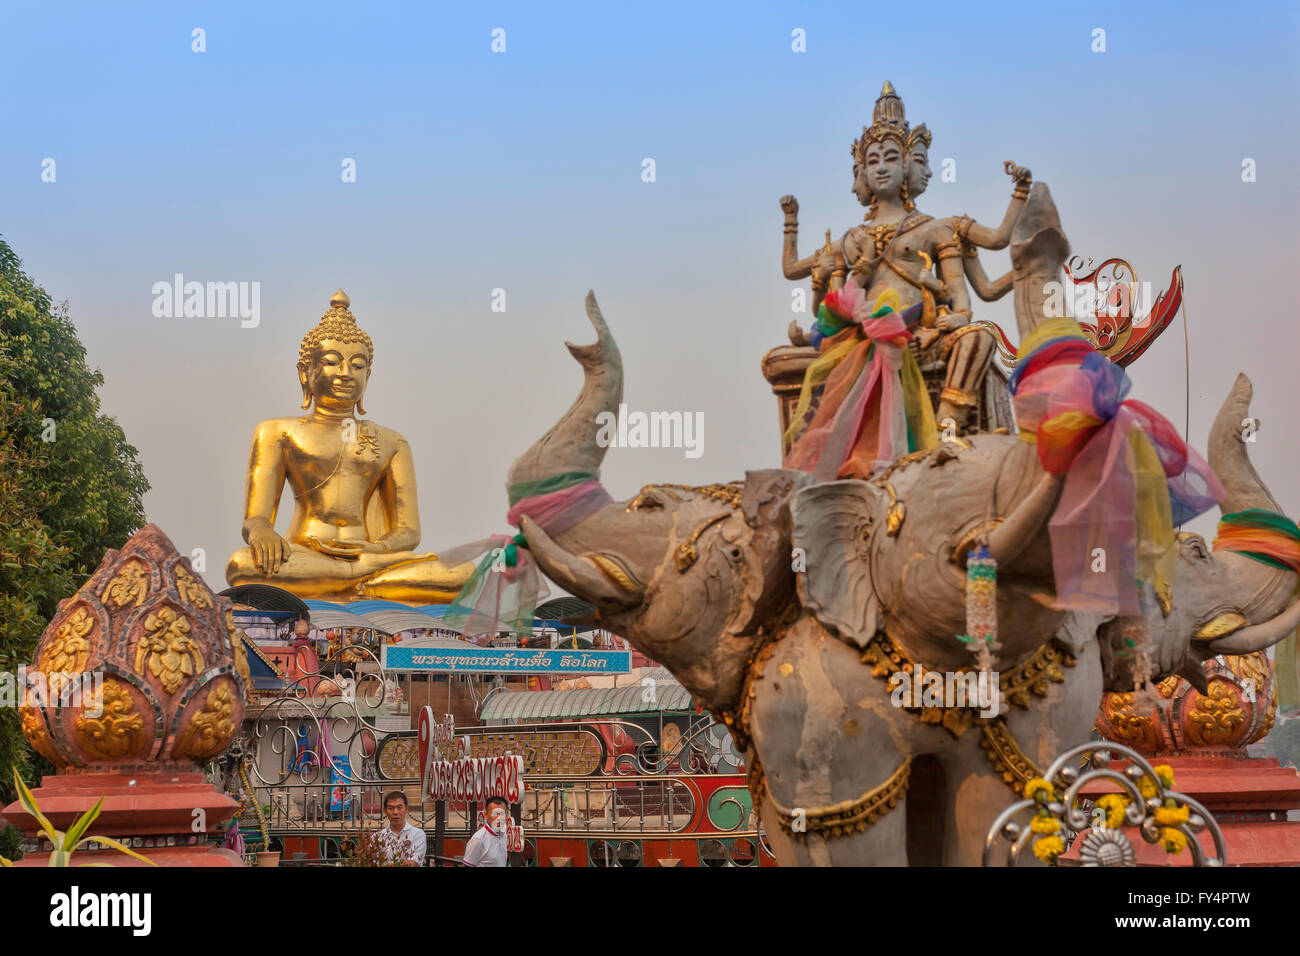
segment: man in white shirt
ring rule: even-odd
[[[502,797],[494,796],[488,799],[486,807],[487,819],[467,843],[462,862],[468,867],[504,867],[508,866],[506,802]]]
[[[405,795],[400,791],[392,791],[385,796],[384,810],[390,824],[375,834],[389,862],[399,862],[405,866],[423,866],[427,844],[426,832],[407,821],[407,803]]]

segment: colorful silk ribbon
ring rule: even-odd
[[[1177,567],[1173,529],[1209,509],[1224,497],[1224,490],[1208,464],[1181,439],[1173,425],[1155,410],[1136,400],[1123,400],[1132,385],[1123,369],[1095,351],[1075,320],[1067,317],[1044,321],[1020,346],[1017,365],[1009,383],[1021,439],[1036,444],[1040,462],[1047,472],[1066,475],[1062,496],[1048,527],[1051,537],[1058,607],[1099,614],[1140,614],[1139,582],[1153,582],[1159,594],[1171,584]]]
[[[1212,549],[1233,551],[1269,566],[1300,573],[1300,529],[1295,522],[1285,516],[1269,510],[1253,508],[1222,515]],[[1293,631],[1276,646],[1274,652],[1275,677],[1280,707],[1300,706],[1300,631]],[[1295,598],[1300,599],[1299,581]]]
[[[1225,550],[1237,552],[1262,563],[1285,570],[1300,573],[1300,526],[1286,516],[1264,509],[1253,508],[1222,515],[1213,544],[1214,551]]]
[[[918,305],[902,313],[898,292],[888,289],[869,310],[861,287],[852,282],[827,295],[819,311],[820,355],[808,368],[786,437],[792,442],[784,467],[807,471],[821,481],[839,478],[864,478],[907,452],[935,447],[938,438],[933,412],[917,363],[906,345],[922,308]],[[821,399],[809,420],[810,407],[819,395]]]
[[[449,566],[477,560],[476,570],[452,602],[442,620],[467,635],[493,635],[502,630],[531,633],[536,605],[549,591],[543,575],[527,553],[524,536],[498,534],[439,553],[441,561]],[[507,490],[511,506],[506,520],[517,527],[526,514],[548,535],[560,535],[612,500],[593,471],[575,471],[513,485]]]

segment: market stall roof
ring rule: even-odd
[[[309,616],[310,612],[308,605],[299,597],[286,590],[269,585],[259,584],[247,584],[224,589],[219,595],[231,598],[236,604],[242,604],[260,611],[286,613],[299,616]]]
[[[622,714],[670,712],[688,712],[694,710],[691,695],[680,683],[674,682],[657,682],[653,703],[643,700],[645,687],[638,683],[626,687],[549,691],[496,691],[487,698],[480,715],[483,720],[504,719],[522,719],[526,720],[598,716]]]
[[[569,623],[569,619],[591,614],[595,610],[594,606],[578,598],[570,596],[563,596],[549,600],[536,607],[535,617],[553,622],[566,628],[576,628],[580,631],[584,631],[594,629],[594,625],[588,625]]]
[[[389,634],[397,634],[405,631],[447,627],[439,619],[412,609],[376,609],[359,616],[372,622],[372,626]]]
[[[390,632],[381,627],[364,615],[356,614],[341,610],[335,605],[331,605],[327,602],[311,601],[307,603],[310,609],[310,622],[313,627],[320,629],[345,628],[361,628],[381,631],[386,634]]]

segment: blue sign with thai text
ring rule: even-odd
[[[399,644],[383,646],[383,665],[385,669],[403,671],[512,674],[567,674],[576,675],[629,673],[631,669],[631,651],[510,648],[451,648],[405,647]]]

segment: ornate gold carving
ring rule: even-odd
[[[75,721],[75,736],[81,749],[105,759],[117,759],[142,756],[146,744],[142,716],[136,713],[128,685],[114,678],[106,678],[99,694]],[[86,715],[86,711],[98,711],[101,716],[91,717]]]
[[[232,612],[228,610],[225,614],[225,625],[230,639],[236,672],[240,675],[244,682],[246,696],[252,696],[253,688],[245,644],[246,634],[235,625]]]
[[[182,566],[176,565],[175,572],[177,589],[184,601],[197,608],[204,609],[211,607],[212,603],[205,586]]]
[[[1147,754],[1161,749],[1163,737],[1157,722],[1159,717],[1154,707],[1149,705],[1142,709],[1137,708],[1133,693],[1114,693],[1103,696],[1103,713],[1110,726],[1102,733]]]
[[[1274,723],[1278,701],[1278,686],[1274,678],[1273,666],[1264,651],[1240,655],[1225,656],[1224,660],[1229,670],[1242,681],[1253,680],[1258,693],[1261,688],[1269,688],[1269,694],[1263,721],[1248,739],[1241,741],[1241,745],[1255,743],[1268,734]]]
[[[111,605],[120,610],[129,606],[140,606],[148,595],[150,574],[141,562],[133,560],[123,566],[105,588],[101,595],[102,602],[107,606]]]
[[[904,503],[898,500],[896,493],[891,483],[887,480],[881,479],[876,484],[887,492],[889,497],[889,504],[886,519],[886,532],[889,537],[897,536],[906,517],[906,508]]]
[[[37,709],[32,707],[21,707],[20,712],[22,732],[33,748],[42,756],[61,767],[67,763],[53,746],[48,733],[44,719]]]
[[[1063,683],[1065,679],[1061,666],[1072,667],[1078,662],[1062,646],[1050,641],[1037,649],[1029,659],[1009,671],[1002,672],[1000,679],[1001,693],[1010,703],[1023,709],[1028,709],[1030,702],[1030,694],[1040,697],[1046,697],[1051,683]]]
[[[183,730],[173,751],[173,756],[177,758],[189,757],[198,761],[208,760],[222,752],[228,744],[236,729],[232,716],[236,707],[236,700],[227,683],[220,682],[209,690],[202,710],[193,716],[188,726]]]
[[[137,646],[134,668],[138,674],[144,675],[146,662],[150,673],[157,677],[168,694],[175,694],[183,682],[203,668],[204,660],[200,648],[190,635],[191,627],[189,620],[174,609],[165,607],[147,616],[145,623],[147,634],[141,638]]]
[[[94,627],[95,617],[84,605],[79,607],[57,628],[55,637],[43,650],[38,667],[44,674],[61,673],[73,673],[83,671],[90,656],[91,646],[86,636]]]
[[[749,785],[757,804],[761,799],[761,794],[765,791],[776,811],[781,828],[795,840],[804,840],[809,833],[818,833],[827,838],[841,837],[864,831],[892,810],[905,794],[910,780],[910,769],[913,757],[908,756],[897,770],[882,784],[865,792],[861,797],[822,807],[799,808],[800,828],[794,828],[795,810],[781,806],[767,789],[760,763],[755,759],[749,775]]]
[[[1046,695],[1050,684],[1065,681],[1061,666],[1072,667],[1078,662],[1062,647],[1050,641],[1037,649],[1026,661],[1000,674],[999,684],[1001,696],[1011,704],[1022,709],[1029,709],[1031,695],[1042,697]],[[914,663],[887,633],[881,629],[861,652],[861,661],[871,666],[873,676],[885,680],[898,671],[910,675],[916,672]],[[906,706],[902,708],[924,723],[941,725],[957,739],[975,723],[988,723],[987,719],[978,717],[979,705],[974,703],[967,707]]]
[[[1227,612],[1218,615],[1197,630],[1195,637],[1200,640],[1212,640],[1223,637],[1245,626],[1248,622],[1244,616],[1235,612]]]
[[[1229,682],[1215,679],[1210,681],[1208,695],[1198,694],[1196,703],[1187,716],[1185,723],[1188,739],[1198,746],[1228,746],[1240,743],[1239,736],[1248,722],[1240,699]]]
[[[1041,775],[1039,769],[1021,749],[1001,718],[979,722],[982,735],[980,743],[989,760],[999,772],[1003,780],[1017,796],[1022,796],[1025,784],[1030,780]]]

